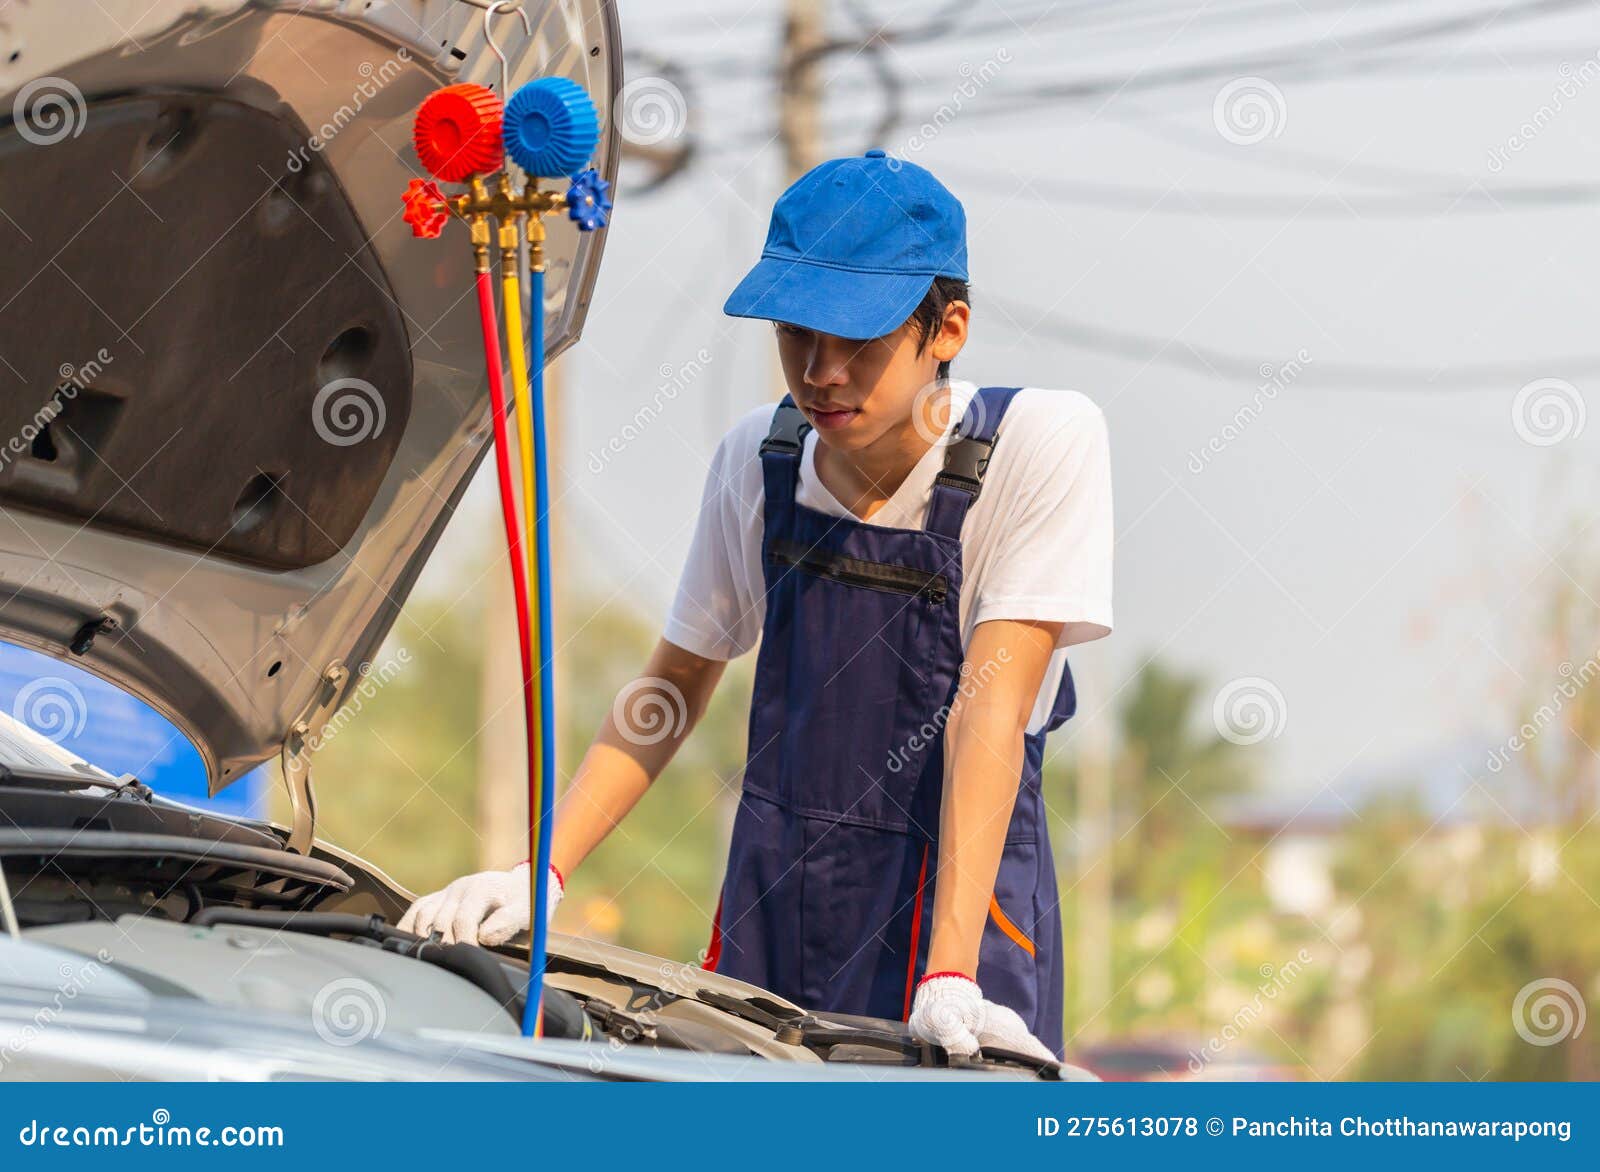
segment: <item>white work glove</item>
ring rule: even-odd
[[[530,927],[530,866],[526,861],[507,871],[486,871],[459,878],[440,890],[420,898],[408,909],[397,927],[424,937],[437,930],[446,944],[459,943],[499,946]],[[548,924],[563,896],[565,887],[560,874],[552,865],[549,871],[546,912]]]
[[[939,1045],[955,1056],[972,1056],[984,1047],[1028,1055],[1041,1061],[1056,1062],[1056,1056],[1032,1035],[1018,1014],[1007,1006],[985,1000],[977,983],[959,973],[935,973],[924,978],[917,986],[908,1023],[911,1033],[919,1040]]]

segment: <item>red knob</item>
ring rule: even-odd
[[[502,125],[502,101],[490,89],[473,83],[462,83],[440,89],[428,97],[418,110],[414,125],[414,146],[425,170],[446,182],[459,182],[475,174],[487,174],[499,169],[503,154]]]
[[[435,182],[413,177],[402,197],[404,210],[402,219],[412,227],[413,235],[420,238],[435,238],[441,234],[449,215],[444,196]]]

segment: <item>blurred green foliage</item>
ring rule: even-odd
[[[560,930],[612,939],[632,948],[680,960],[697,960],[708,943],[743,766],[752,665],[748,659],[731,665],[696,731],[629,816],[583,864],[555,921]],[[565,672],[569,702],[563,729],[563,761],[567,770],[576,767],[620,689],[640,672],[659,631],[628,613],[609,609],[580,616],[583,670]]]
[[[474,823],[478,762],[475,742],[480,723],[481,601],[474,590],[453,603],[429,598],[411,602],[375,660],[373,673],[346,704],[334,735],[325,735],[314,759],[318,836],[389,871],[399,883],[424,891],[479,867]],[[273,816],[282,820],[286,809],[280,786],[272,786]]]

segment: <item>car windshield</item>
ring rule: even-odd
[[[15,645],[0,643],[0,714],[11,719],[0,721],[0,761],[19,767],[74,769],[76,763],[85,763],[115,778],[130,773],[161,795],[224,813],[260,816],[265,802],[265,770],[257,769],[214,798],[207,796],[204,764],[198,751],[179,729],[149,705],[76,666]]]

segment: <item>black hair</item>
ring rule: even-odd
[[[970,292],[968,282],[956,277],[936,276],[922,301],[914,311],[908,321],[916,329],[918,336],[918,354],[924,350],[942,325],[947,307],[953,302],[960,301],[970,304]],[[950,363],[944,360],[937,368],[936,377],[943,380],[949,377]]]

